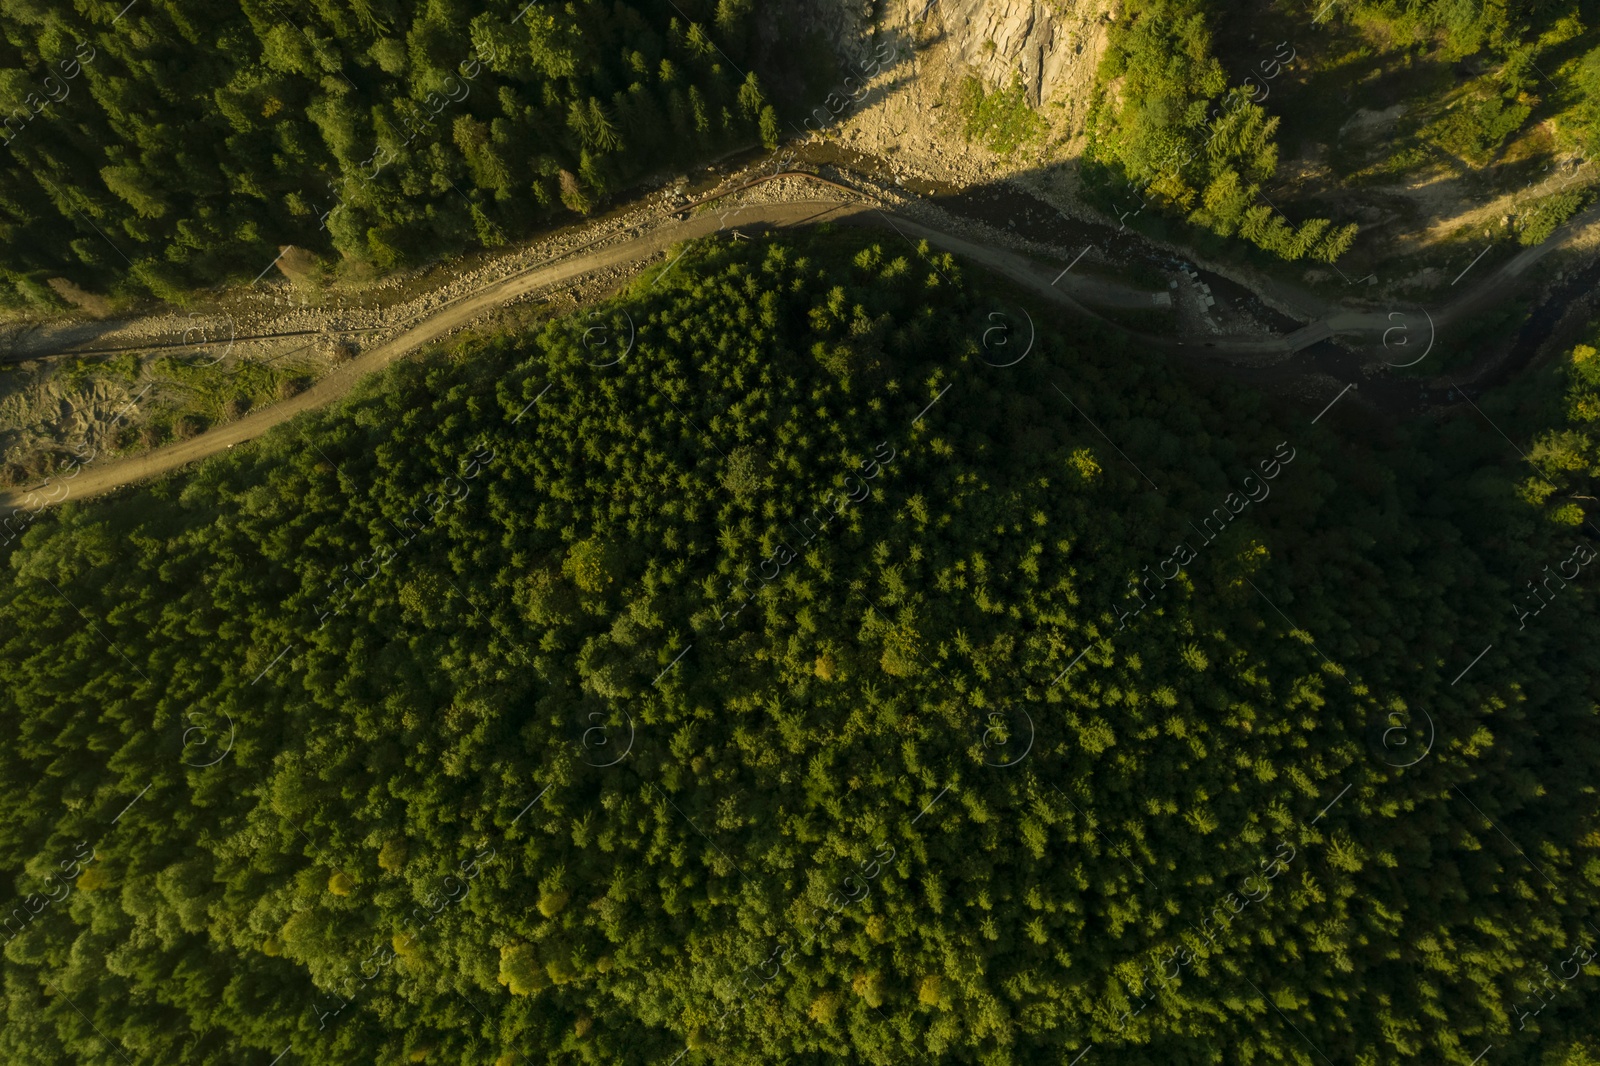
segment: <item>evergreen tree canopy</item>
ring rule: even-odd
[[[1523,627],[1505,603],[1573,538],[1519,500],[1497,436],[1469,421],[1348,437],[1238,390],[1192,381],[1090,326],[1041,328],[1026,359],[990,355],[997,322],[1026,327],[1010,297],[968,279],[948,255],[830,233],[692,248],[671,273],[643,278],[609,305],[522,335],[473,338],[373,379],[353,398],[134,495],[53,512],[5,548],[0,599],[1,859],[9,891],[0,1058],[9,1063],[744,1063],[1119,1063],[1468,1063],[1490,1043],[1496,1063],[1593,1062],[1600,839],[1595,796],[1597,663],[1593,587],[1574,579]],[[573,46],[551,30],[548,64]]]
[[[218,5],[192,0],[141,0],[128,6],[38,8],[9,3],[0,14],[0,107],[11,115],[0,136],[0,302],[51,301],[45,281],[58,275],[91,288],[118,286],[177,300],[188,290],[256,276],[288,244],[390,268],[427,254],[495,244],[566,208],[582,211],[619,183],[732,146],[756,143],[767,104],[740,34],[717,41],[715,25],[741,23],[743,6],[702,0],[548,0],[495,4],[479,14],[447,1],[407,6],[384,0],[341,6],[317,0],[254,0]]]

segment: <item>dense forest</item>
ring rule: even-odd
[[[524,335],[472,337],[373,379],[353,398],[135,495],[51,512],[1,552],[1,858],[6,884],[2,1058],[16,1064],[667,1063],[1472,1063],[1580,1066],[1600,1057],[1600,832],[1594,774],[1600,673],[1592,569],[1564,583],[1534,618],[1514,613],[1526,583],[1590,549],[1586,528],[1545,520],[1520,489],[1527,466],[1474,411],[1395,429],[1365,422],[1350,399],[1320,418],[1186,375],[1086,324],[1068,336],[926,247],[827,230],[809,237],[701,244],[606,305]],[[1523,438],[1532,428],[1485,399],[1483,414]]]
[[[1475,4],[1364,0],[1248,11],[1219,0],[1131,0],[1121,5],[1100,67],[1084,171],[1088,190],[1125,225],[1161,225],[1161,217],[1186,222],[1191,238],[1240,238],[1280,259],[1334,261],[1351,246],[1357,226],[1295,210],[1286,215],[1277,198],[1295,191],[1280,171],[1280,124],[1294,122],[1301,137],[1333,145],[1354,116],[1358,82],[1379,79],[1385,90],[1371,106],[1395,106],[1403,115],[1392,155],[1370,173],[1359,173],[1335,150],[1327,161],[1347,189],[1362,180],[1420,177],[1418,168],[1429,161],[1450,163],[1457,175],[1496,163],[1516,132],[1534,124],[1546,128],[1538,159],[1516,161],[1530,179],[1544,177],[1554,154],[1600,152],[1600,48],[1592,31],[1600,16],[1593,3],[1502,2]],[[1591,198],[1582,188],[1564,188],[1527,207],[1517,225],[1523,243],[1537,243]]]
[[[0,268],[0,302],[56,303],[49,279],[59,276],[90,290],[146,291],[165,298],[257,275],[289,244],[386,269],[441,251],[494,246],[555,215],[586,212],[619,184],[733,147],[776,142],[779,121],[751,67],[754,0],[540,0],[469,7],[446,0],[411,6],[391,0],[250,0],[218,6],[191,0],[154,0],[64,7],[8,0],[0,11]]]

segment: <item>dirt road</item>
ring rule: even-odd
[[[437,310],[393,339],[334,369],[306,391],[188,439],[134,457],[84,465],[67,478],[57,478],[35,490],[13,492],[0,496],[0,511],[34,508],[73,499],[87,499],[123,486],[157,477],[254,438],[308,410],[345,397],[358,380],[425,345],[463,327],[484,314],[529,293],[567,282],[584,275],[649,259],[676,243],[709,235],[723,227],[717,215],[709,213],[663,225],[651,233],[613,246],[566,257],[499,282]],[[812,200],[747,208],[736,220],[741,225],[803,225],[861,209],[836,200]]]
[[[12,513],[4,522],[14,530],[17,517],[69,499],[86,499],[170,472],[254,438],[306,411],[340,399],[363,377],[529,293],[571,282],[587,274],[640,263],[678,243],[741,227],[790,227],[831,220],[889,228],[913,245],[920,240],[983,265],[1051,301],[1081,314],[1099,317],[1088,305],[1147,309],[1160,306],[1165,293],[1155,294],[1101,279],[1059,276],[1052,281],[1035,261],[993,243],[978,243],[891,213],[868,201],[818,198],[741,205],[736,211],[695,213],[681,210],[638,236],[600,248],[580,249],[492,284],[434,310],[395,337],[330,372],[305,392],[190,438],[138,456],[85,465],[38,488],[0,495],[0,513]],[[1289,335],[1215,338],[1207,355],[1280,353],[1286,355],[1340,332],[1382,332],[1395,325],[1388,315],[1337,310]],[[1551,241],[1506,263],[1443,313],[1447,315],[1469,305],[1480,310],[1489,296],[1504,296],[1517,275],[1561,242]],[[716,200],[776,178],[804,176],[849,193],[848,187],[807,174],[774,174],[705,197]],[[1181,341],[1145,337],[1150,344],[1174,351],[1183,350]],[[1599,206],[1585,213],[1584,225],[1600,216]]]

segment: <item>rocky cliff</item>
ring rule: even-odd
[[[1103,44],[1110,4],[1105,0],[934,0],[933,5],[943,22],[951,44],[961,56],[991,87],[1004,88],[1019,76],[1030,104],[1036,108],[1067,96],[1092,78]]]
[[[958,61],[982,78],[990,89],[1004,89],[1019,77],[1032,107],[1085,96],[1092,85],[1115,0],[908,0],[905,7],[873,0],[806,0],[782,9],[783,18],[768,20],[763,32],[769,46],[777,45],[796,28],[825,37],[844,64],[865,63],[875,44],[875,35],[909,33],[926,41],[930,29]]]

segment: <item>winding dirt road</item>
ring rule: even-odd
[[[56,478],[37,489],[13,492],[0,496],[0,512],[35,509],[70,499],[87,499],[170,472],[254,438],[308,410],[320,407],[344,397],[360,379],[429,343],[463,327],[479,317],[532,292],[566,283],[584,275],[650,259],[677,242],[703,237],[723,228],[718,217],[709,213],[663,224],[647,235],[599,249],[581,251],[544,264],[488,286],[436,310],[389,341],[332,370],[304,392],[183,441],[172,443],[141,455],[99,463],[91,461],[64,478]],[[761,223],[777,226],[805,225],[861,208],[830,199],[748,207],[737,220],[747,226]]]
[[[300,414],[343,398],[361,378],[509,303],[539,290],[567,284],[587,274],[640,263],[661,253],[674,244],[741,227],[796,227],[828,220],[887,227],[913,243],[920,240],[980,264],[1060,306],[1099,319],[1093,308],[1152,309],[1167,305],[1167,294],[1142,291],[1108,280],[1062,274],[1054,279],[1034,260],[994,244],[981,244],[888,212],[869,200],[806,199],[743,205],[731,212],[694,214],[692,208],[777,178],[805,177],[861,197],[850,187],[805,172],[784,172],[720,190],[664,218],[647,233],[602,247],[585,247],[474,291],[424,316],[395,337],[331,371],[306,391],[191,438],[140,455],[101,463],[90,462],[37,488],[1,494],[0,542],[38,510],[69,499],[87,499],[170,472],[254,438]],[[1396,324],[1382,313],[1350,312],[1324,305],[1319,320],[1289,335],[1215,338],[1207,355],[1280,353],[1286,355],[1341,332],[1383,332]],[[1506,294],[1520,273],[1564,242],[1551,240],[1508,261],[1434,319],[1441,319],[1466,309],[1481,310],[1487,300]],[[1563,228],[1568,235],[1600,216],[1600,204]],[[1182,350],[1182,341],[1142,336],[1144,342],[1173,351]]]

